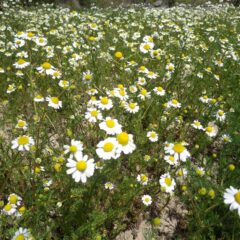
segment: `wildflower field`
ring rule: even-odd
[[[101,9],[94,7],[77,11],[73,11],[51,5],[44,5],[27,9],[4,3],[0,15],[0,239],[25,240],[29,239],[44,240],[56,239],[73,240],[85,239],[102,240],[114,239],[126,230],[134,228],[143,220],[152,228],[144,239],[240,239],[240,65],[240,10],[230,5],[209,5],[205,7],[174,7],[170,9],[156,9],[139,6]],[[173,226],[174,217],[175,230],[169,235],[162,236],[163,229]],[[183,212],[179,216],[175,208],[178,204]],[[163,213],[172,202],[167,218]]]

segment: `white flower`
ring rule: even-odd
[[[137,113],[139,111],[139,107],[137,103],[131,102],[127,103],[129,102],[124,102],[124,107],[127,112],[133,113]]]
[[[180,160],[184,162],[191,156],[190,154],[184,145],[185,144],[179,143],[174,143],[176,144],[171,143],[167,143],[165,147],[164,148],[164,149],[167,154],[173,155],[176,160]]]
[[[176,183],[174,179],[172,178],[171,177],[169,173],[167,173],[162,175],[161,176],[159,182],[162,188],[163,187],[165,191],[165,192],[170,193],[172,193],[174,190]]]
[[[12,215],[16,213],[17,209],[16,210],[16,205],[15,204],[7,203],[3,208],[2,213],[6,215]]]
[[[116,138],[110,137],[104,140],[99,142],[97,146],[96,152],[99,157],[105,160],[113,159],[117,159],[120,155],[120,153],[118,152],[116,152],[118,144]]]
[[[16,128],[21,129],[23,129],[25,132],[27,130],[28,126],[26,122],[27,121],[19,120],[18,121],[18,122],[16,126]]]
[[[23,229],[21,226],[17,232],[16,231],[13,237],[12,236],[12,240],[28,240],[33,239],[28,235],[30,235],[29,231],[27,229]]]
[[[140,94],[138,96],[140,99],[145,100],[146,98],[150,98],[151,96],[150,92],[149,92],[144,88],[143,87],[140,91]]]
[[[22,39],[18,39],[17,37],[14,42],[15,42],[15,47],[18,47],[16,48],[21,47],[25,45],[25,41]]]
[[[45,99],[43,99],[45,98],[40,95],[36,95],[36,97],[34,99],[35,102],[44,102]]]
[[[86,183],[87,179],[87,178],[91,177],[94,173],[95,167],[94,160],[92,159],[88,159],[88,156],[86,155],[83,156],[82,152],[77,152],[76,156],[75,154],[76,161],[71,158],[69,158],[67,163],[66,165],[69,169],[67,170],[67,174],[72,174],[73,179],[77,182],[81,181],[82,183]]]
[[[121,153],[122,151],[124,154],[128,154],[133,152],[136,148],[136,146],[133,141],[133,135],[131,134],[129,134],[125,132],[122,132],[118,134],[116,139],[117,139],[118,144],[117,148],[117,152]]]
[[[140,46],[140,51],[143,53],[147,53],[151,51],[154,47],[154,43],[152,42],[143,42],[145,43],[141,43]]]
[[[137,180],[140,184],[144,185],[147,185],[148,183],[148,177],[144,174],[140,174],[137,176]]]
[[[46,101],[48,101],[48,106],[53,108],[56,109],[62,108],[62,101],[60,101],[58,97],[48,97],[47,96]]]
[[[55,69],[50,63],[46,62],[45,62],[39,67],[37,67],[37,70],[41,73],[46,73],[48,75],[53,75],[55,71]]]
[[[100,97],[100,100],[98,102],[98,107],[103,110],[108,110],[112,108],[113,106],[112,100],[107,97]]]
[[[126,88],[115,88],[114,91],[114,95],[120,99],[122,101],[126,101],[129,97],[126,91]]]
[[[195,121],[190,125],[196,129],[203,130],[203,126],[200,124],[202,123],[197,120],[193,120]]]
[[[156,79],[158,76],[158,74],[153,72],[154,71],[149,71],[146,73],[146,77],[150,79]]]
[[[16,63],[12,64],[18,69],[22,69],[25,68],[31,64],[23,59],[19,59]]]
[[[177,102],[179,101],[175,99],[173,99],[168,102],[167,103],[167,107],[170,108],[171,107],[176,108],[180,108],[181,107],[181,103]]]
[[[166,70],[168,70],[169,72],[173,72],[175,68],[174,64],[173,63],[169,63],[168,65],[167,63]]]
[[[165,157],[164,155],[164,160],[171,165],[178,165],[179,163],[178,158],[175,158],[174,155],[166,155]]]
[[[122,132],[122,126],[119,124],[117,119],[113,119],[110,117],[106,117],[105,121],[100,123],[99,125],[100,129],[105,130],[107,134],[112,135],[118,134],[118,133]]]
[[[148,133],[147,131],[147,136],[151,142],[155,142],[158,141],[158,134],[154,131],[149,131]]]
[[[155,87],[153,90],[156,94],[160,96],[164,96],[165,95],[165,91],[162,87],[158,86],[160,87]]]
[[[75,154],[78,154],[80,151],[81,153],[83,149],[83,145],[81,141],[79,141],[72,139],[71,141],[71,145],[64,145],[64,154],[70,153],[70,158],[74,158],[72,157],[77,155]]]
[[[104,184],[105,188],[105,189],[112,190],[114,188],[114,184],[111,183],[111,182],[107,182]]]
[[[223,134],[221,137],[221,140],[225,143],[231,142],[232,141],[231,137],[227,134]]]
[[[220,121],[224,121],[226,117],[226,115],[222,110],[218,110],[217,114],[216,115],[216,119]]]
[[[102,120],[102,115],[100,111],[96,108],[89,108],[87,112],[85,114],[85,118],[90,122],[97,122],[97,120]]]
[[[83,77],[82,78],[83,82],[87,83],[88,84],[92,81],[93,77],[93,75],[88,69],[87,71],[83,73]]]
[[[143,77],[138,77],[138,79],[137,84],[143,86],[147,84],[146,79]]]
[[[8,200],[9,203],[15,205],[19,205],[17,206],[21,205],[22,198],[16,194],[14,193],[13,193],[9,195]]]
[[[218,128],[217,125],[216,125],[212,122],[211,121],[205,129],[206,134],[210,137],[215,137],[216,136],[218,132]]]
[[[20,151],[26,151],[24,150],[28,151],[30,150],[30,146],[34,145],[34,141],[33,138],[25,135],[21,135],[23,136],[20,136],[14,140],[12,142],[12,149],[16,149],[16,148]]]
[[[58,84],[59,86],[65,89],[69,87],[69,81],[65,80],[60,80]]]
[[[142,201],[144,205],[148,206],[152,204],[152,199],[150,195],[143,195],[142,197]]]
[[[35,43],[39,46],[46,46],[47,44],[47,39],[42,37],[38,38],[35,38]]]
[[[237,210],[240,217],[240,190],[233,188],[235,187],[230,186],[230,188],[227,188],[224,193],[224,203],[230,205],[230,209],[231,211],[233,210]]]

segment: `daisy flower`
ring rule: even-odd
[[[170,108],[171,107],[176,108],[180,108],[181,107],[181,103],[177,102],[179,101],[175,99],[173,99],[168,102],[167,103],[167,107]]]
[[[225,143],[231,142],[232,141],[231,137],[227,134],[223,134],[221,137],[221,140]]]
[[[26,121],[20,120],[18,120],[18,122],[16,126],[15,127],[19,129],[24,129],[22,130],[26,131],[28,127],[28,123],[27,125]]]
[[[226,113],[225,115],[224,111],[220,110],[219,109],[216,115],[216,119],[220,121],[224,121],[226,117]]]
[[[137,84],[141,86],[143,86],[147,84],[147,82],[145,78],[143,77],[138,77],[138,79]]]
[[[144,88],[143,87],[140,91],[140,94],[138,96],[140,99],[145,100],[146,98],[150,98],[151,96],[150,92],[149,92]]]
[[[115,88],[114,91],[115,94],[114,95],[120,99],[122,101],[126,101],[129,97],[126,91],[126,88],[122,88],[124,87],[120,88]]]
[[[178,158],[175,158],[174,155],[166,155],[165,157],[164,155],[164,160],[171,165],[175,165],[175,166],[179,164]]]
[[[37,69],[40,73],[44,73],[48,75],[53,75],[54,71],[55,73],[55,68],[49,63],[48,62],[44,62],[40,67],[37,67]]]
[[[113,106],[112,100],[107,97],[100,97],[100,100],[98,102],[98,107],[103,110],[108,110],[112,108]]]
[[[90,122],[94,122],[94,123],[98,121],[96,120],[102,120],[102,115],[100,111],[101,110],[99,110],[96,108],[88,108],[87,112],[85,114],[85,118]]]
[[[180,160],[184,162],[191,156],[190,154],[184,145],[185,144],[179,143],[174,143],[176,144],[170,143],[168,143],[164,148],[165,152],[168,154],[173,155],[175,159]]]
[[[150,195],[143,195],[142,197],[142,201],[144,205],[148,206],[152,204],[152,199]]]
[[[167,63],[166,69],[167,71],[172,72],[174,71],[175,67],[173,63],[169,63],[168,65]]]
[[[212,122],[211,121],[205,129],[204,129],[206,134],[210,137],[214,137],[216,136],[218,132],[218,128],[217,125],[216,125]]]
[[[164,96],[165,95],[165,91],[162,87],[158,86],[160,87],[155,87],[153,90],[156,94],[160,96]]]
[[[53,79],[60,79],[62,75],[60,71],[56,70],[55,71],[54,70],[52,74],[51,74]]]
[[[105,132],[110,135],[114,135],[122,132],[122,126],[119,124],[117,119],[113,119],[110,117],[106,117],[105,121],[100,123],[99,125],[100,129],[105,130],[103,131],[107,131]]]
[[[48,106],[54,108],[54,109],[58,109],[62,108],[62,101],[60,101],[58,97],[48,97],[47,96],[46,101],[48,101]]]
[[[104,185],[105,189],[111,190],[114,189],[114,184],[110,182],[106,182]]]
[[[9,195],[8,200],[9,203],[15,205],[19,205],[17,206],[21,205],[22,198],[16,194],[14,193],[13,193]]]
[[[44,100],[45,100],[43,96],[38,94],[38,95],[35,96],[34,101],[37,102],[44,102]]]
[[[150,79],[156,79],[158,76],[158,74],[153,72],[154,71],[149,71],[146,73],[146,77]]]
[[[139,111],[139,107],[137,103],[131,102],[127,103],[129,102],[125,102],[124,105],[125,110],[128,112],[133,113],[137,113]]]
[[[72,157],[74,156],[80,152],[84,151],[83,150],[83,145],[81,141],[79,141],[72,139],[71,141],[71,145],[64,145],[64,154],[66,154],[70,153],[70,158],[74,158]]]
[[[17,48],[21,47],[25,45],[25,41],[22,39],[20,39],[16,38],[14,42],[15,42],[15,47]]]
[[[38,38],[35,38],[35,43],[39,46],[46,46],[47,44],[47,39],[42,37]]]
[[[17,210],[16,207],[16,205],[15,204],[7,203],[3,208],[2,213],[6,215],[10,215],[8,216],[15,214]]]
[[[120,156],[120,152],[115,151],[117,150],[118,143],[116,139],[112,137],[110,137],[104,140],[99,142],[97,146],[96,152],[97,154],[101,159],[108,160],[114,158],[112,159],[116,159]]]
[[[30,235],[29,231],[27,229],[23,229],[21,226],[18,230],[18,232],[17,230],[12,238],[12,240],[29,240],[32,238],[28,235]]]
[[[14,140],[12,142],[12,149],[16,149],[16,148],[20,151],[26,151],[24,150],[28,151],[30,150],[30,146],[34,145],[34,141],[33,138],[25,135],[21,135],[23,136],[20,136]]]
[[[176,185],[176,183],[174,179],[172,178],[171,177],[169,173],[167,173],[162,175],[161,174],[159,182],[161,186],[162,188],[163,186],[164,191],[168,193],[172,193],[173,192]]]
[[[158,141],[158,134],[154,131],[149,131],[148,133],[147,131],[147,136],[151,142],[155,142]]]
[[[88,69],[87,71],[83,73],[83,75],[82,79],[84,82],[89,84],[92,80],[93,79],[93,75]]]
[[[145,53],[147,53],[151,51],[154,47],[154,43],[152,42],[145,42],[140,44],[140,49],[139,47],[140,51],[140,52]]]
[[[67,170],[67,174],[72,174],[72,178],[77,182],[81,181],[82,183],[86,183],[87,179],[87,178],[91,177],[94,173],[95,168],[95,164],[93,159],[88,159],[88,156],[86,155],[83,156],[82,152],[77,152],[75,156],[76,160],[74,160],[71,158],[69,158],[67,163],[66,165],[69,169]]]
[[[140,174],[137,176],[137,180],[140,184],[145,185],[149,184],[148,183],[148,179],[149,180],[147,176],[144,174]]]
[[[12,64],[18,69],[23,69],[30,65],[31,64],[23,59],[19,59],[16,63]]]
[[[230,209],[231,211],[233,210],[237,210],[240,217],[240,190],[237,189],[231,186],[229,187],[231,188],[227,188],[224,193],[224,203],[230,205]]]
[[[203,130],[203,126],[200,124],[202,123],[197,120],[193,120],[195,121],[191,124],[192,127],[196,129]]]
[[[117,152],[121,153],[122,151],[124,154],[128,154],[133,152],[136,148],[136,146],[133,141],[133,135],[131,134],[129,134],[125,132],[122,132],[118,134],[116,139],[117,139],[118,144],[117,148]]]
[[[69,87],[69,81],[65,80],[60,80],[58,84],[59,86],[65,89]]]

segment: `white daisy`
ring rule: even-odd
[[[116,139],[117,139],[118,144],[117,148],[117,152],[121,153],[122,151],[124,154],[128,154],[133,152],[136,148],[136,146],[133,141],[133,135],[131,134],[129,134],[125,132],[122,132],[118,134]]]
[[[152,199],[150,195],[143,195],[142,197],[142,201],[144,205],[148,206],[152,204]]]
[[[176,165],[174,166],[179,165],[179,163],[178,158],[175,158],[174,155],[165,155],[164,158],[165,161],[171,165]]]
[[[16,126],[15,125],[16,128],[21,129],[25,131],[26,131],[28,127],[28,123],[27,125],[26,121],[22,120],[18,120],[18,122]]]
[[[141,43],[140,46],[140,51],[143,53],[147,53],[151,51],[154,47],[154,43],[152,42],[143,42],[145,43]]]
[[[124,106],[125,110],[128,112],[132,113],[136,113],[140,110],[139,109],[138,103],[134,102],[128,102],[130,103],[126,102],[125,101]]]
[[[73,179],[77,182],[81,181],[82,183],[86,183],[87,179],[87,178],[91,177],[94,173],[95,168],[95,164],[93,159],[88,159],[88,156],[86,155],[83,156],[82,152],[77,152],[75,155],[76,160],[74,160],[71,158],[69,158],[67,163],[66,165],[69,169],[67,170],[67,174],[72,174]]]
[[[147,136],[151,142],[155,142],[158,141],[158,134],[154,131],[149,131],[148,133],[147,131]]]
[[[81,141],[79,141],[72,139],[71,141],[71,145],[64,145],[64,154],[66,154],[70,153],[70,158],[74,158],[72,157],[74,156],[78,153],[83,151],[83,145]]]
[[[153,90],[156,94],[160,96],[164,96],[165,95],[165,91],[162,87],[158,86],[160,87],[155,87]]]
[[[116,139],[117,138],[110,137],[104,140],[99,142],[97,146],[96,152],[99,157],[105,160],[113,159],[117,159],[120,155],[120,152],[115,151],[117,150],[118,143]]]
[[[176,144],[171,143],[167,143],[165,147],[164,148],[164,149],[167,154],[173,155],[176,160],[180,160],[184,162],[191,156],[190,154],[184,145],[185,144],[179,143],[174,143]]]
[[[19,206],[20,205],[21,205],[22,198],[16,194],[15,193],[11,193],[13,194],[10,194],[8,198],[8,202],[11,204]]]
[[[40,67],[37,67],[37,69],[40,73],[44,73],[48,75],[53,75],[54,71],[55,73],[55,68],[49,63],[48,62],[44,62]]]
[[[87,112],[85,114],[85,118],[90,122],[97,122],[97,120],[102,120],[102,115],[100,111],[101,110],[99,110],[96,108],[88,108]]]
[[[230,205],[230,209],[231,211],[233,210],[237,210],[240,217],[240,190],[237,189],[231,186],[229,187],[231,188],[227,188],[224,193],[224,203]]]
[[[21,135],[23,136],[20,136],[14,140],[12,142],[12,149],[16,149],[16,148],[20,151],[26,151],[24,150],[28,151],[30,150],[30,146],[34,145],[34,141],[33,138],[25,135]]]
[[[16,213],[17,209],[16,210],[16,205],[15,204],[7,203],[3,208],[2,213],[6,215],[12,215]]]
[[[197,120],[193,120],[195,121],[191,124],[192,127],[196,129],[203,130],[203,126],[200,124],[202,123]]]
[[[204,129],[206,134],[210,137],[214,137],[216,136],[218,132],[218,128],[216,124],[213,123],[215,122],[210,122],[206,128]]]
[[[62,101],[60,101],[58,97],[48,97],[47,96],[46,101],[48,101],[48,106],[54,108],[54,109],[58,109],[62,108]]]
[[[169,173],[168,173],[161,175],[159,182],[164,191],[168,193],[172,193],[174,191],[176,184],[175,180],[172,178],[171,177]]]
[[[114,184],[110,182],[106,182],[104,185],[105,189],[111,190],[114,189]]]
[[[23,69],[30,65],[30,62],[25,61],[24,59],[19,59],[18,61],[13,64],[17,69]]]
[[[137,176],[137,180],[140,184],[145,185],[149,184],[148,183],[148,179],[149,180],[147,176],[144,174],[140,174]]]
[[[98,107],[103,110],[108,110],[112,108],[113,106],[112,100],[107,97],[100,97],[100,100],[98,102]]]
[[[32,238],[28,235],[30,235],[29,231],[27,229],[23,229],[21,226],[18,230],[18,232],[17,230],[12,238],[12,240],[29,240]]]
[[[224,121],[226,117],[226,114],[223,112],[225,111],[219,110],[218,111],[216,114],[216,119],[220,121]]]
[[[181,107],[181,103],[177,102],[179,101],[175,99],[173,99],[168,102],[167,103],[167,107],[170,108],[171,107],[176,108],[180,108]]]
[[[34,101],[37,102],[44,102],[44,100],[45,100],[43,96],[38,94],[38,95],[35,96]]]
[[[100,123],[99,125],[100,129],[105,130],[103,131],[107,131],[105,132],[110,135],[114,135],[122,132],[122,126],[119,124],[117,119],[113,119],[110,117],[106,117],[105,121]]]

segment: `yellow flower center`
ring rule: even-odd
[[[91,80],[92,79],[92,75],[90,74],[86,74],[85,76],[85,80]]]
[[[238,191],[234,196],[235,199],[238,204],[240,205],[240,191]]]
[[[52,65],[50,63],[46,62],[45,61],[42,65],[42,68],[46,70],[51,69]]]
[[[142,89],[141,92],[142,95],[146,95],[147,94],[147,90],[146,89]]]
[[[15,195],[11,195],[9,199],[9,202],[12,204],[16,204],[18,199],[17,200],[17,196]]]
[[[26,136],[22,136],[18,138],[18,145],[25,145],[29,143],[29,137]]]
[[[24,234],[21,234],[19,235],[14,239],[19,240],[24,240],[25,239]]]
[[[81,160],[77,162],[76,167],[78,171],[83,172],[85,171],[87,167],[87,163],[85,161]]]
[[[101,103],[105,105],[108,104],[109,101],[107,97],[103,97],[101,100]]]
[[[146,182],[148,179],[149,178],[145,175],[141,175],[141,180],[142,182]]]
[[[123,89],[119,91],[119,93],[122,97],[123,96],[125,95],[125,91]]]
[[[114,146],[111,142],[107,142],[109,143],[105,143],[103,147],[103,150],[106,152],[111,152],[113,150]]]
[[[159,92],[163,91],[163,88],[162,87],[158,87],[157,89]]]
[[[202,124],[200,122],[196,121],[195,124],[195,126],[200,126]]]
[[[44,39],[42,38],[40,38],[39,41],[40,43],[44,43]]]
[[[175,99],[173,99],[172,102],[172,104],[177,105],[178,103],[179,102]]]
[[[51,97],[51,101],[55,104],[58,104],[59,102],[59,101],[58,97]]]
[[[140,69],[142,71],[146,70],[146,67],[144,66],[140,66],[139,70]]]
[[[131,109],[134,109],[136,105],[135,103],[130,103],[129,106]]]
[[[181,153],[185,150],[185,147],[182,145],[178,143],[174,145],[173,150],[176,152],[180,154]]]
[[[167,186],[171,186],[172,182],[171,178],[167,177],[166,179],[165,177],[165,182]]]
[[[27,62],[23,59],[20,59],[16,62],[20,65],[21,65]]]
[[[9,211],[12,209],[12,205],[10,204],[6,204],[4,208],[4,210],[8,212]]]
[[[151,132],[150,135],[150,137],[155,138],[156,137],[156,133],[155,132]]]
[[[30,32],[28,32],[27,36],[31,38],[32,37],[34,36],[34,33]]]
[[[56,71],[56,72],[53,73],[53,76],[57,77],[61,74],[60,73]]]
[[[116,52],[115,55],[116,58],[121,59],[123,56],[124,55],[120,52]]]
[[[220,110],[218,113],[219,116],[223,116],[224,114],[224,112]]]
[[[174,69],[173,65],[169,65],[168,70],[171,71]]]
[[[146,197],[145,200],[146,203],[150,202],[150,198]]]
[[[105,121],[107,122],[106,123],[107,127],[112,128],[116,125],[115,124],[114,120],[110,119]]]
[[[77,152],[77,146],[73,145],[71,145],[69,149],[70,152],[75,153]]]
[[[96,110],[92,110],[94,111],[91,111],[91,116],[96,117],[97,117],[98,113]]]
[[[128,144],[129,140],[129,135],[125,132],[121,132],[123,133],[118,134],[117,139],[119,143],[120,144],[124,146]]]
[[[210,134],[213,130],[213,127],[209,126],[206,128],[207,133],[208,131]]]
[[[146,44],[142,47],[146,50],[149,50],[151,48],[149,44]]]
[[[169,160],[173,162],[174,160],[174,156],[169,156]]]
[[[20,120],[18,122],[18,127],[22,128],[23,127],[25,126],[25,122]]]

